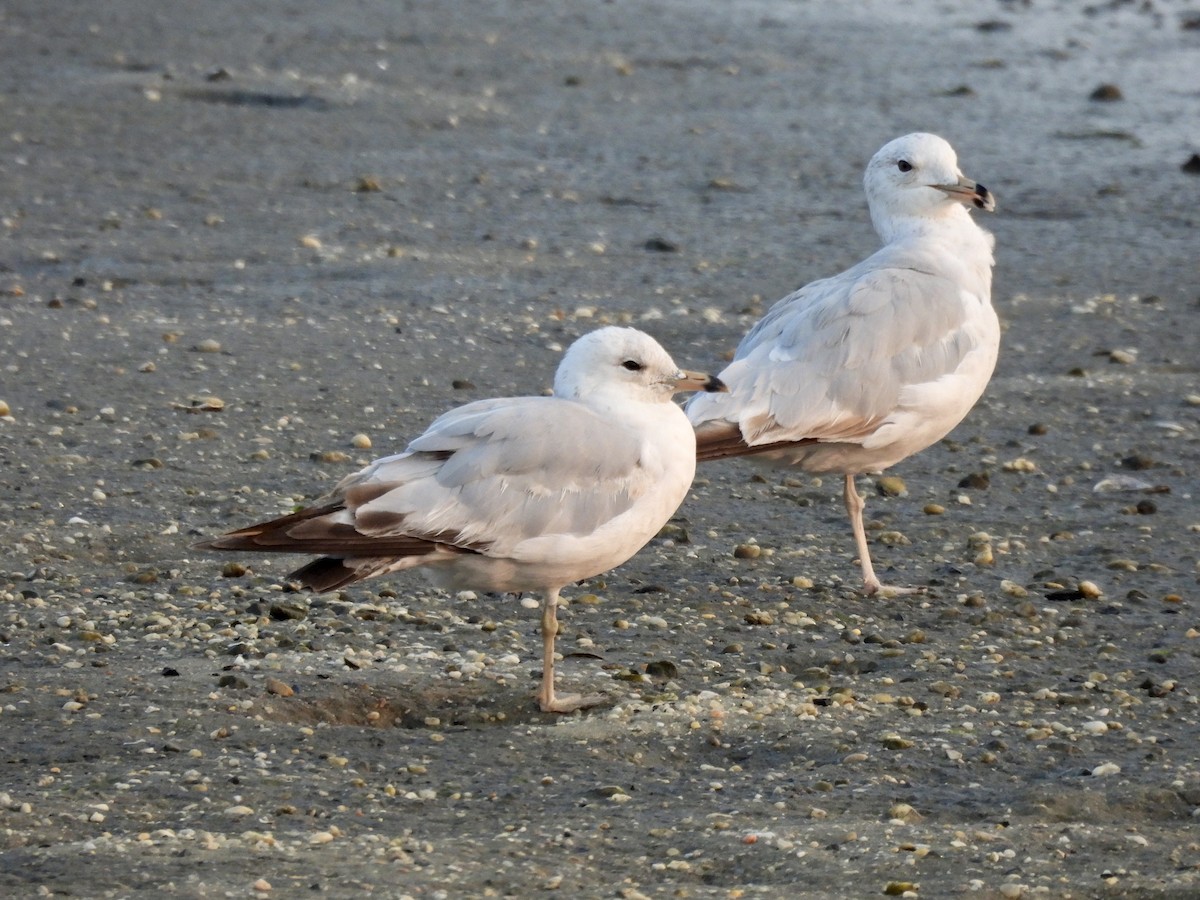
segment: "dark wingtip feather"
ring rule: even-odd
[[[338,589],[361,580],[363,576],[356,569],[348,568],[340,557],[320,557],[308,563],[288,575],[288,579],[298,581],[305,587],[317,593],[323,593]]]

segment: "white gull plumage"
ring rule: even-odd
[[[542,710],[564,712],[600,702],[601,696],[556,696],[554,689],[554,644],[559,593],[564,585],[602,573],[628,560],[660,530],[684,499],[695,472],[694,430],[672,396],[678,391],[723,389],[718,379],[680,370],[656,340],[632,328],[605,327],[573,342],[558,367],[552,396],[490,399],[470,403],[443,414],[401,454],[385,457],[346,477],[319,505],[214,538],[200,545],[206,549],[324,554],[290,575],[317,592],[332,590],[363,579],[418,567],[436,584],[449,589],[542,593],[543,678],[538,697]]]
[[[859,554],[865,591],[870,595],[883,589],[871,563],[862,517],[864,502],[855,487],[854,475],[879,472],[943,438],[966,416],[989,382],[999,352],[1000,326],[990,302],[994,238],[972,220],[967,207],[994,210],[994,196],[984,187],[962,176],[953,147],[935,134],[915,133],[890,141],[869,161],[864,179],[871,219],[884,245],[876,253],[842,273],[809,284],[777,302],[741,341],[733,360],[719,376],[730,391],[719,396],[696,396],[686,410],[696,429],[700,460],[747,455],[810,472],[844,474],[844,498]]]

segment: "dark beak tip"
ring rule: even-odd
[[[710,377],[704,386],[704,392],[728,392],[729,389],[725,383],[715,376],[710,376]]]

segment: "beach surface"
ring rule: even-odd
[[[499,2],[74,3],[10,0],[0,12],[0,815],[0,894],[12,897],[973,897],[1180,898],[1200,895],[1200,210],[1200,12],[1193,3],[693,2]],[[995,192],[998,212],[976,215],[998,240],[993,299],[1005,329],[999,367],[982,401],[948,438],[878,478],[861,478],[875,563],[883,580],[927,589],[891,600],[863,597],[838,480],[733,463],[706,464],[670,527],[625,566],[565,591],[560,686],[609,696],[602,707],[563,717],[537,712],[538,614],[511,596],[438,593],[412,574],[317,597],[290,589],[285,575],[303,560],[197,552],[196,541],[307,504],[371,458],[398,451],[444,409],[479,398],[545,392],[565,346],[601,324],[632,324],[654,335],[683,367],[715,372],[775,298],[858,261],[876,247],[860,183],[864,164],[886,140],[920,129],[955,145],[963,171]]]

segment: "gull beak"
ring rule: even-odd
[[[729,392],[727,386],[717,377],[704,373],[682,370],[675,375],[675,391]]]
[[[995,197],[985,186],[965,177],[960,177],[956,183],[943,185],[932,185],[938,190],[942,191],[958,202],[990,212],[995,210],[996,206]]]

